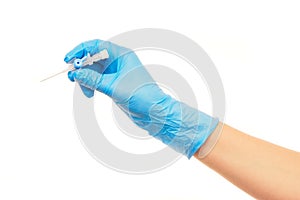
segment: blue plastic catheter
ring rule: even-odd
[[[105,59],[109,58],[109,55],[106,49],[105,49],[92,56],[89,55],[89,54],[80,59],[75,59],[73,63],[74,64],[69,64],[67,68],[62,71],[52,75],[40,81],[41,82],[45,81],[58,75],[64,73],[68,71],[72,71],[83,67],[91,65],[95,62]]]

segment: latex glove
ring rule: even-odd
[[[116,104],[131,118],[135,124],[149,132],[149,134],[160,140],[175,150],[185,155],[189,158],[201,147],[216,127],[218,123],[218,119],[213,118],[198,110],[176,100],[162,91],[144,67],[134,52],[129,49],[117,45],[107,41],[93,40],[80,44],[65,56],[65,62],[70,62],[76,58],[81,58],[89,53],[91,56],[105,49],[108,51],[109,59],[99,61],[90,67],[86,67],[75,71],[69,72],[68,75],[71,81],[75,81],[79,83],[84,93],[88,97],[92,97],[95,89],[111,97]]]

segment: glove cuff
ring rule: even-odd
[[[203,146],[212,135],[215,131],[216,127],[217,127],[219,122],[218,118],[214,118],[200,111],[198,111],[199,113],[200,119],[198,127],[199,127],[195,132],[193,137],[194,137],[193,141],[190,145],[186,150],[185,154],[188,158],[189,160],[199,149],[200,148],[204,147]],[[193,134],[192,133],[190,137],[192,137]]]
[[[212,133],[207,139],[203,145],[200,148],[197,155],[196,154],[197,158],[202,159],[206,157],[213,149],[217,143],[221,135],[223,127],[223,123],[220,122]]]
[[[208,115],[200,111],[185,104],[174,99],[169,97],[159,104],[155,104],[152,108],[150,112],[151,113],[150,122],[148,125],[143,127],[145,129],[153,136],[158,139],[172,148],[176,151],[185,155],[189,160],[206,141],[209,136],[213,133],[218,124],[219,120]]]

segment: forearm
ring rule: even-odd
[[[224,124],[221,135],[217,143],[213,149],[205,158],[201,159],[197,157],[198,153],[197,151],[194,156],[202,162],[220,174],[241,189],[258,199],[300,199],[300,154],[294,151],[289,150],[264,141],[245,134]]]

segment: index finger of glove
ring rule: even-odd
[[[87,56],[88,53],[92,56],[97,53],[99,53],[99,44],[103,42],[102,41],[98,39],[94,39],[96,40],[92,40],[84,42],[78,45],[72,50],[68,53],[66,55],[64,59],[65,62],[68,63],[72,61],[77,58],[81,59],[82,57]]]

